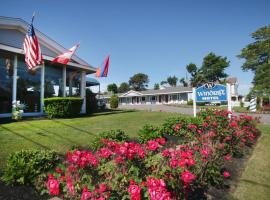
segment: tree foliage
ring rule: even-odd
[[[225,74],[225,69],[229,66],[229,62],[226,57],[217,56],[217,55],[212,52],[210,53],[204,57],[203,62],[201,67],[199,68],[193,63],[191,63],[186,66],[186,70],[190,73],[191,77],[190,80],[191,86],[196,87],[201,85],[207,82],[220,82],[229,75]]]
[[[181,83],[183,87],[187,87],[188,86],[188,82],[184,79],[186,78],[180,78],[179,81]]]
[[[254,42],[249,44],[244,48],[241,51],[240,55],[237,56],[240,58],[245,59],[245,61],[242,66],[242,70],[245,71],[251,70],[254,74],[253,82],[254,86],[252,90],[252,93],[257,93],[257,94],[265,96],[270,94],[270,26],[267,26],[260,28],[252,34],[252,38],[255,40]]]
[[[122,82],[119,87],[118,90],[119,93],[124,93],[130,90],[129,85],[127,82]]]
[[[114,83],[107,85],[107,91],[111,92],[115,94],[118,92],[118,88],[116,84]]]
[[[160,88],[159,83],[155,83],[154,85],[154,89],[157,90],[161,89]]]
[[[138,73],[136,74],[131,77],[130,78],[129,83],[130,87],[137,91],[141,91],[146,89],[148,86],[149,80],[148,75],[142,73]]]
[[[167,79],[167,83],[171,86],[175,87],[177,84],[178,78],[175,76],[169,76]]]

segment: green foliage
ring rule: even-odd
[[[90,148],[95,150],[103,146],[101,139],[107,139],[111,141],[122,142],[122,141],[126,141],[130,140],[130,137],[124,131],[120,129],[116,129],[116,130],[105,131],[101,133],[98,134],[91,143],[90,146]]]
[[[177,84],[178,78],[175,76],[170,76],[167,78],[167,82],[170,86],[175,87]]]
[[[98,107],[97,108],[97,103],[96,94],[93,93],[90,89],[86,89],[86,110],[87,114],[93,113],[97,111]]]
[[[204,57],[202,65],[199,69],[195,64],[191,63],[186,66],[187,71],[189,72],[191,76],[190,80],[192,87],[196,87],[208,82],[214,82],[219,81],[220,83],[222,78],[226,78],[228,75],[224,72],[227,67],[228,67],[230,62],[229,61],[228,62],[226,57],[217,56],[217,55],[211,52],[212,53],[210,53]]]
[[[155,83],[154,86],[154,90],[159,90],[160,88],[159,83]]]
[[[142,129],[140,129],[138,134],[140,143],[144,143],[150,140],[151,140],[162,137],[162,135],[159,127],[158,127],[151,125],[148,124],[144,125]]]
[[[213,82],[220,81],[220,79],[225,78],[228,76],[224,71],[228,67],[230,62],[229,61],[228,62],[226,57],[217,56],[217,55],[211,52],[206,56],[204,57],[202,67],[200,68],[200,72],[203,76],[204,82]]]
[[[116,84],[115,83],[111,83],[113,84],[109,84],[107,87],[107,89],[110,93],[111,92],[115,94],[118,92],[118,88]]]
[[[188,86],[188,82],[184,79],[186,78],[180,78],[179,81],[181,83],[183,87],[187,87]]]
[[[252,90],[252,92],[257,94],[258,95],[266,96],[270,94],[270,44],[269,46],[270,40],[270,26],[266,26],[261,28],[260,28],[252,34],[252,38],[255,40],[254,42],[249,44],[244,48],[243,48],[241,52],[238,56],[240,58],[245,59],[245,61],[242,66],[242,69],[245,71],[251,70],[255,75],[253,81],[254,87]]]
[[[40,150],[23,150],[10,154],[7,161],[6,167],[4,171],[3,180],[8,184],[33,184],[36,177],[41,174],[53,169],[59,160],[58,156],[57,155],[54,151]]]
[[[118,89],[119,94],[120,93],[124,93],[130,90],[129,85],[127,82],[122,82],[124,83],[121,83]]]
[[[114,95],[112,95],[109,102],[110,102],[110,108],[114,109],[118,108],[119,101],[118,96]]]
[[[47,113],[50,119],[51,118],[57,118],[72,117],[76,116],[80,113],[83,102],[83,100],[82,98],[72,97],[55,97],[53,98],[48,98],[44,99],[44,109]]]
[[[145,90],[148,86],[149,80],[148,75],[142,73],[138,73],[134,75],[135,76],[130,77],[129,83],[130,87],[132,87],[134,90],[139,91]]]

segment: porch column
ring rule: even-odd
[[[62,71],[63,78],[62,76],[63,81],[62,88],[63,86],[62,90],[63,92],[62,96],[65,97],[66,97],[66,65],[64,65],[63,68],[63,73]]]
[[[81,71],[81,83],[80,87],[81,93],[81,98],[83,98],[83,103],[81,113],[86,113],[86,95],[85,97],[86,91],[85,93],[86,87],[86,78],[85,80],[86,73],[85,71]]]
[[[15,103],[17,99],[17,73],[18,61],[17,54],[15,54],[14,56],[14,60],[13,64],[14,62],[13,71],[13,81],[12,96],[12,103]]]
[[[44,90],[45,74],[45,64],[43,63],[41,67],[41,81],[40,96],[40,113],[43,114],[44,100]]]

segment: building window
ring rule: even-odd
[[[2,52],[0,52],[0,114],[7,113],[11,113],[12,107],[12,97],[13,79],[13,67],[14,69],[13,61],[14,57],[12,55]]]
[[[174,101],[178,99],[178,97],[177,99],[178,95],[172,95],[172,100],[174,100]]]
[[[156,96],[152,96],[151,99],[153,101],[157,100],[156,99]]]
[[[18,76],[17,81],[17,98],[20,102],[25,104],[26,106],[25,112],[40,112],[40,95],[41,75],[41,70],[40,68],[35,70],[36,71],[29,71],[25,63],[24,58],[25,57],[22,56],[18,57],[18,61],[17,76]]]
[[[81,75],[80,71],[72,69],[67,69],[66,78],[66,92],[67,96],[79,97],[80,95],[80,75]]]
[[[52,97],[59,97],[63,96],[63,70],[62,66],[58,65],[52,65],[48,63],[45,68],[45,75],[44,92],[44,96],[45,98]]]
[[[142,97],[142,101],[145,101],[145,97]]]

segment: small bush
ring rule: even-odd
[[[50,170],[58,163],[59,159],[56,153],[57,152],[52,151],[42,150],[23,150],[13,153],[9,156],[5,170],[4,169],[3,180],[8,184],[33,184],[37,176]]]
[[[95,150],[103,146],[101,139],[107,139],[111,141],[121,142],[124,141],[130,140],[129,136],[122,130],[121,129],[117,129],[115,130],[105,131],[101,133],[97,136],[94,139],[90,145],[90,148]]]
[[[144,143],[150,140],[151,140],[162,137],[162,135],[159,127],[156,127],[152,125],[146,124],[146,126],[145,124],[141,130],[139,130],[138,136],[139,134],[139,139],[140,143]]]
[[[110,108],[114,109],[117,108],[118,108],[119,101],[117,96],[116,95],[112,95],[110,99]]]
[[[70,97],[56,97],[54,98],[50,98],[44,99],[44,109],[47,113],[50,119],[51,118],[57,118],[72,117],[76,116],[80,113],[83,102],[83,100],[82,98]]]

